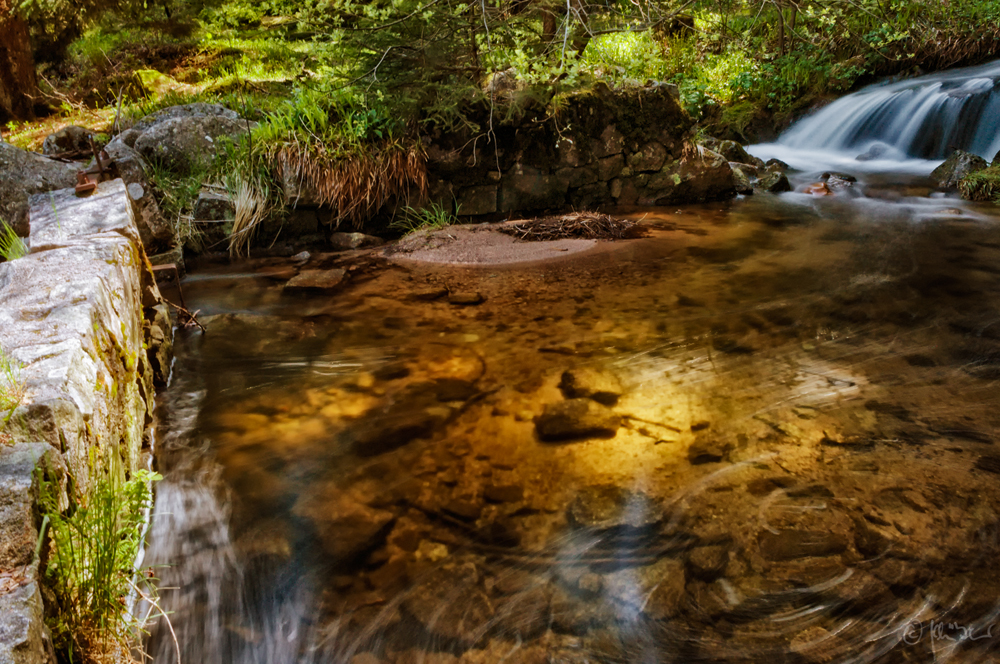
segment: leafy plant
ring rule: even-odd
[[[26,243],[14,232],[13,228],[0,219],[0,254],[5,260],[9,261],[26,256],[29,252]]]
[[[457,219],[447,208],[435,202],[426,207],[416,208],[407,205],[403,210],[403,215],[395,219],[390,223],[389,228],[403,232],[404,235],[423,230],[437,230],[456,223]]]
[[[138,644],[144,622],[129,611],[130,598],[156,598],[152,575],[136,572],[135,564],[142,541],[146,514],[152,503],[152,483],[162,478],[158,474],[140,469],[125,481],[119,477],[123,474],[112,463],[92,471],[96,479],[88,495],[81,497],[80,502],[63,511],[60,504],[60,486],[56,480],[40,479],[40,502],[49,525],[50,550],[45,573],[56,599],[58,613],[49,623],[56,647],[72,662],[133,661],[128,652]]]

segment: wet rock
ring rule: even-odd
[[[592,437],[615,437],[621,422],[621,417],[608,408],[590,399],[581,399],[577,398],[547,405],[541,415],[535,418],[536,432],[541,440],[553,442]]]
[[[29,197],[34,194],[71,187],[75,186],[77,165],[50,160],[38,154],[19,149],[8,143],[0,141],[0,218],[10,225],[19,236],[27,237],[29,233],[28,211],[29,207]]]
[[[430,633],[468,645],[477,642],[490,626],[490,621],[494,614],[494,608],[489,599],[481,589],[479,572],[473,563],[453,563],[442,565],[428,573],[404,599],[402,605],[404,610],[414,618]]]
[[[411,297],[416,300],[421,301],[431,301],[439,299],[448,295],[449,293],[448,289],[443,287],[430,288],[418,290],[412,293]]]
[[[288,291],[323,291],[336,289],[344,282],[346,274],[345,269],[338,268],[327,270],[303,270],[285,284],[284,289]]]
[[[831,196],[833,193],[825,183],[821,182],[819,183],[814,183],[806,186],[802,193],[817,196]]]
[[[518,502],[524,499],[524,490],[520,485],[514,484],[487,484],[483,490],[483,497],[488,501],[497,503]]]
[[[464,521],[474,521],[478,519],[482,513],[482,506],[478,503],[471,500],[459,498],[455,498],[448,501],[443,505],[442,510],[449,515]]]
[[[405,401],[393,403],[378,413],[366,418],[366,422],[358,427],[352,447],[353,451],[360,456],[371,456],[384,453],[405,445],[415,439],[428,436],[451,416],[450,409],[429,407],[420,402],[412,403]]]
[[[857,177],[848,174],[837,172],[825,172],[821,175],[821,179],[831,191],[835,192],[850,188],[857,182]]]
[[[654,620],[662,620],[672,617],[678,613],[684,596],[686,581],[684,566],[681,561],[665,558],[649,566],[629,568],[604,576],[604,592],[606,596],[621,604],[627,615],[641,613]]]
[[[769,170],[760,177],[754,184],[755,189],[771,193],[778,193],[791,191],[792,189],[787,177],[783,172],[775,170]]]
[[[838,661],[843,654],[844,646],[849,645],[841,641],[833,634],[820,626],[812,626],[798,633],[791,641],[789,645],[790,652],[794,653],[810,664],[827,664],[834,661]]]
[[[784,172],[789,169],[789,165],[781,160],[774,158],[767,160],[764,165],[768,171],[775,171]]]
[[[734,447],[733,443],[724,439],[710,437],[706,438],[699,438],[692,443],[688,451],[688,459],[691,464],[696,465],[719,462],[725,459],[729,453]]]
[[[482,303],[484,300],[483,296],[477,292],[456,292],[448,294],[448,303],[455,305],[476,305]]]
[[[382,660],[370,652],[356,654],[349,660],[349,664],[384,664]]]
[[[92,132],[88,129],[79,126],[71,125],[62,128],[44,139],[42,153],[48,156],[68,154],[74,155],[82,153],[91,153],[90,139]]]
[[[185,173],[194,168],[204,168],[211,164],[218,153],[223,139],[235,140],[249,131],[248,123],[233,112],[220,106],[200,103],[167,108],[144,118],[132,128],[138,133],[132,147],[144,158],[174,172]]]
[[[727,140],[722,140],[713,148],[715,152],[719,153],[729,161],[744,164],[749,164],[759,168],[765,168],[765,162],[749,154],[742,145],[735,141]]]
[[[735,189],[737,194],[748,195],[752,195],[754,191],[751,178],[741,164],[730,162],[730,166],[732,170]]]
[[[559,388],[567,399],[585,398],[593,400],[605,406],[614,406],[623,392],[621,384],[617,377],[613,374],[588,368],[580,368],[566,371],[562,374]]]
[[[883,143],[875,143],[865,152],[859,155],[855,159],[858,161],[872,161],[884,157],[889,151],[889,146]]]
[[[960,150],[956,150],[948,157],[946,161],[932,171],[930,176],[941,188],[956,188],[960,180],[970,174],[987,168],[988,164],[984,159],[974,154]]]
[[[392,664],[458,664],[459,660],[455,655],[447,652],[440,652],[430,651],[419,648],[413,648],[397,654]]]
[[[613,484],[600,484],[585,487],[579,491],[568,507],[567,515],[571,524],[578,528],[592,528],[602,530],[622,528],[640,529],[652,526],[659,522],[663,516],[661,506],[643,492],[626,489]]]
[[[523,639],[535,636],[547,629],[550,619],[550,604],[552,592],[550,587],[544,585],[531,588],[505,597],[496,603],[496,623],[500,626],[502,633],[519,636]]]
[[[814,530],[781,530],[776,533],[766,532],[759,537],[759,544],[761,553],[767,560],[780,561],[813,556],[818,557],[836,555],[846,550],[848,542],[846,536],[840,533]]]
[[[660,205],[676,203],[704,202],[729,199],[736,193],[733,172],[727,160],[719,154],[706,150],[693,150],[688,152],[677,162],[663,168],[660,172],[649,177],[642,200]]]
[[[974,466],[976,469],[995,474],[1000,474],[1000,455],[983,455],[977,459]]]
[[[293,514],[312,522],[324,551],[336,561],[347,562],[355,560],[383,542],[391,527],[395,517],[392,512],[370,507],[359,501],[353,496],[332,486],[329,490],[303,495],[293,508]]]
[[[478,391],[474,382],[456,378],[439,378],[434,381],[430,387],[439,402],[465,401],[476,395]]]
[[[713,545],[693,548],[688,556],[688,567],[694,577],[707,581],[712,581],[723,574],[729,562],[729,547]]]
[[[553,590],[550,606],[551,612],[552,628],[555,632],[581,635],[589,632],[592,628],[602,625],[613,624],[617,619],[610,602],[596,602],[591,598],[582,598],[572,594],[557,586]]]
[[[336,250],[351,250],[382,245],[384,242],[381,238],[356,232],[351,233],[335,232],[329,236],[329,242],[332,248]]]

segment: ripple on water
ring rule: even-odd
[[[651,213],[652,237],[546,266],[476,269],[422,265],[382,269],[335,295],[311,300],[268,295],[266,316],[230,310],[272,287],[266,280],[244,280],[240,297],[208,280],[189,294],[194,306],[217,312],[206,335],[181,341],[177,380],[161,401],[161,484],[149,556],[167,567],[163,594],[186,661],[349,662],[356,664],[439,662],[687,662],[982,661],[995,646],[989,630],[1000,614],[1000,582],[994,563],[1000,544],[995,380],[1000,354],[995,327],[1000,238],[995,218],[983,214],[972,224],[941,214],[914,225],[912,210],[897,220],[869,222],[865,207],[819,206],[804,215],[773,197],[770,201]],[[480,292],[480,303],[458,307],[439,293]],[[172,645],[157,628],[156,661],[170,661]],[[546,415],[558,414],[563,435],[545,441]],[[601,413],[601,434],[583,424]]]

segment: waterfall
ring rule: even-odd
[[[854,158],[867,152],[869,158],[942,160],[956,148],[976,153],[990,161],[1000,149],[1000,60],[985,65],[951,70],[887,84],[873,85],[835,101],[813,114],[800,120],[781,136],[778,143],[787,148],[833,152]]]

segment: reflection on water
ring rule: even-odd
[[[149,644],[158,661],[232,662],[471,663],[614,662],[980,662],[1000,644],[1000,576],[994,571],[1000,546],[996,382],[1000,377],[1000,226],[994,209],[902,191],[893,198],[761,196],[723,205],[666,209],[645,215],[653,236],[534,267],[472,269],[369,261],[334,295],[307,297],[282,294],[281,271],[241,265],[227,273],[208,269],[185,285],[186,300],[207,315],[208,334],[181,338],[174,383],[161,399],[159,469],[166,477],[159,489],[150,555],[158,565],[178,644],[160,624]],[[450,305],[444,290],[482,294],[480,305]]]

